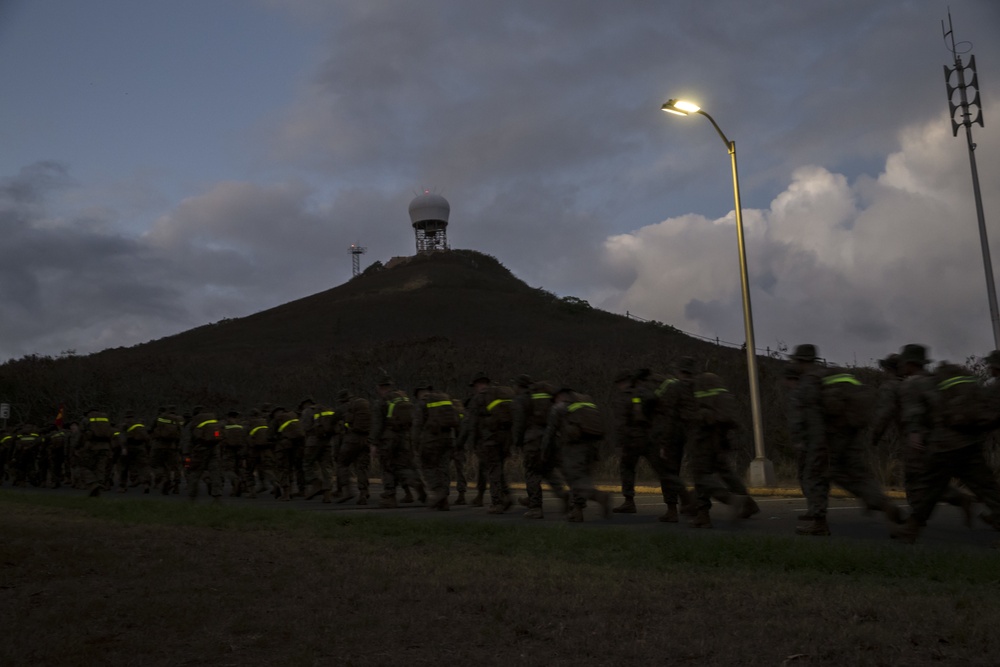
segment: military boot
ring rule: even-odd
[[[611,510],[615,513],[622,513],[635,514],[637,510],[633,497],[625,497],[623,503]]]
[[[278,498],[279,501],[291,501],[291,496],[289,492],[289,487],[281,487],[281,494]]]
[[[544,517],[543,511],[541,507],[537,507],[535,508],[531,508],[522,515],[526,518],[533,519],[543,519]]]
[[[409,487],[404,487],[404,495],[400,501],[400,502],[405,503],[414,503],[414,498]]]
[[[477,491],[477,493],[473,499],[470,504],[475,507],[484,507],[484,500],[483,502],[484,495],[483,491]]]
[[[525,507],[530,507],[530,500],[528,497],[520,496],[517,499],[518,504]]]
[[[368,504],[369,493],[365,492],[360,492],[358,500],[356,504],[362,506]]]
[[[466,505],[467,503],[465,496],[465,491],[461,491],[457,493],[457,498],[453,504],[457,506],[458,505]]]
[[[677,505],[675,502],[667,506],[668,508],[666,512],[657,519],[661,522],[676,523],[679,521],[679,515]]]
[[[417,498],[418,502],[422,504],[426,504],[428,500],[428,495],[423,485],[418,487],[417,492],[418,493]]]
[[[332,494],[333,493],[332,489],[326,489],[323,493],[322,503],[329,504],[333,502]]]
[[[740,494],[730,493],[725,501],[730,507],[733,513],[731,518],[736,519],[742,518],[742,511],[745,504],[749,499],[749,496]]]
[[[574,506],[570,511],[567,517],[567,521],[572,522],[584,522],[583,512],[582,508],[578,506]]]
[[[379,503],[379,508],[386,509],[397,508],[398,506],[397,500],[394,494],[389,496],[381,496]]]
[[[502,504],[493,504],[488,508],[487,512],[490,514],[503,514],[506,510],[508,506]]]
[[[698,510],[695,517],[690,520],[690,525],[695,528],[712,528],[712,522],[708,510]]]
[[[738,518],[743,519],[749,518],[757,514],[761,511],[759,506],[752,497],[747,496],[738,514]]]
[[[796,533],[800,535],[813,536],[828,536],[831,534],[825,517],[821,518],[814,518],[811,522],[802,524],[796,527]]]

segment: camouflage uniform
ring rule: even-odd
[[[625,500],[621,506],[614,508],[617,513],[633,513],[637,511],[634,501],[635,493],[636,469],[640,460],[645,459],[660,481],[661,493],[665,503],[677,502],[677,490],[672,488],[668,480],[674,469],[661,454],[660,447],[656,446],[650,436],[650,426],[649,411],[652,401],[651,393],[635,383],[632,372],[622,372],[615,381],[622,384],[615,393],[612,403],[616,440],[620,455],[619,470],[621,482],[621,492]]]
[[[223,488],[223,480],[220,459],[221,425],[213,413],[195,409],[187,428],[191,443],[189,452],[190,460],[187,483],[187,493],[192,500],[197,497],[202,479],[207,473],[210,496],[217,499],[221,497]],[[218,437],[207,437],[203,434],[209,432],[218,433]]]
[[[466,418],[467,410],[462,401],[455,399],[453,401],[459,413],[460,424],[457,430],[454,446],[451,455],[451,463],[454,467],[455,475],[456,501],[452,504],[459,505],[465,505],[468,486],[466,475],[467,453],[467,444],[469,437],[469,423]]]
[[[81,423],[82,436],[81,441],[82,477],[81,481],[91,496],[97,496],[104,489],[103,484],[107,477],[111,458],[111,438],[96,435],[92,425],[99,422],[104,425],[109,420],[104,414],[91,409]]]
[[[250,482],[255,474],[260,488],[251,487],[250,497],[255,499],[258,492],[273,492],[275,496],[279,495],[279,488],[275,472],[276,461],[274,451],[274,441],[271,435],[268,420],[264,415],[269,414],[271,407],[265,405],[259,410],[251,410],[247,425],[248,451],[247,469]]]
[[[371,464],[371,453],[369,443],[369,426],[359,422],[359,410],[364,409],[368,414],[367,420],[371,420],[371,407],[367,400],[351,396],[348,392],[344,391],[338,397],[338,404],[335,410],[342,419],[338,420],[339,433],[335,437],[339,439],[339,445],[336,461],[337,484],[341,494],[338,502],[346,502],[354,497],[351,491],[351,470],[353,466],[357,484],[358,498],[357,505],[367,505],[369,496],[369,472]],[[362,401],[361,406],[355,401]]]
[[[455,426],[443,426],[439,424],[439,414],[435,411],[450,410],[457,423],[457,412],[450,398],[443,394],[425,393],[432,390],[429,384],[416,390],[418,398],[414,410],[411,436],[414,446],[418,453],[423,477],[427,487],[432,493],[429,504],[432,509],[449,510],[450,479],[448,470],[455,438]]]
[[[169,493],[172,487],[176,491],[179,485],[181,464],[180,455],[180,435],[183,424],[181,417],[170,407],[160,409],[151,433],[152,439],[150,449],[150,461],[153,473],[153,484],[161,488],[163,494]]]
[[[48,464],[49,476],[47,482],[48,488],[60,488],[65,478],[66,453],[69,441],[69,431],[57,426],[49,436],[48,441]]]
[[[247,462],[248,454],[248,432],[246,426],[240,421],[238,412],[232,410],[227,415],[222,431],[223,441],[218,446],[220,450],[220,465],[224,482],[229,481],[231,488],[229,496],[237,497],[245,492],[249,494],[254,484],[252,474],[248,474]]]
[[[128,412],[119,430],[124,442],[120,459],[119,488],[120,492],[124,492],[131,478],[132,486],[144,485],[144,493],[149,493],[152,482],[151,478],[149,450],[149,437],[144,424],[141,419],[135,417],[132,413]]]
[[[808,515],[812,517],[812,524],[797,527],[797,533],[808,535],[830,535],[826,519],[831,482],[835,483],[862,500],[868,509],[883,510],[891,521],[898,522],[900,518],[898,508],[890,502],[868,469],[865,461],[860,429],[849,425],[846,420],[826,416],[823,406],[824,379],[848,375],[815,365],[815,346],[808,345],[797,348],[795,357],[804,367],[797,391],[798,422],[802,433],[806,459],[803,480],[803,491],[807,498]]]
[[[522,452],[527,498],[523,503],[528,509],[524,516],[528,518],[543,518],[543,501],[542,480],[546,481],[555,495],[564,501],[564,509],[568,511],[569,495],[561,475],[558,473],[559,461],[558,443],[553,442],[547,452],[543,452],[542,442],[544,436],[555,388],[547,383],[540,382],[528,387],[522,386],[514,400],[514,425],[512,430],[515,448],[520,448]],[[540,407],[546,403],[549,407],[543,412]]]
[[[930,517],[937,503],[946,495],[951,478],[958,478],[993,512],[987,518],[994,527],[1000,529],[1000,524],[994,517],[1000,517],[1000,486],[985,457],[986,429],[968,429],[949,426],[945,421],[940,398],[942,388],[935,377],[920,373],[907,380],[903,398],[903,418],[908,440],[908,446],[925,452],[926,462],[923,470],[917,479],[917,499],[910,518],[897,536],[908,542],[915,540],[921,528]],[[903,357],[919,358],[923,346],[907,345],[902,353]],[[968,377],[969,382],[975,382],[974,378]]]
[[[412,424],[400,426],[395,425],[390,414],[390,408],[395,412],[395,407],[385,396],[380,396],[373,407],[372,412],[373,427],[371,433],[371,438],[377,449],[382,472],[383,491],[381,495],[380,508],[395,507],[397,503],[396,494],[397,484],[417,488],[422,503],[426,498],[422,481],[413,466],[413,457],[410,440]],[[392,385],[382,383],[382,388]]]
[[[41,448],[42,440],[36,427],[26,423],[19,429],[15,439],[14,456],[14,486],[38,485],[36,461],[38,456],[38,452]]]
[[[305,494],[308,500],[320,494],[324,493],[324,502],[331,502],[332,484],[335,477],[335,471],[333,455],[333,434],[322,432],[320,426],[324,413],[333,413],[333,410],[319,407],[309,398],[300,403],[301,414],[300,418],[306,433],[304,444],[303,468],[307,490]]]
[[[511,453],[512,441],[512,424],[502,425],[497,423],[491,414],[487,393],[482,390],[472,396],[468,406],[469,436],[480,457],[480,461],[485,464],[490,489],[491,505],[489,511],[493,513],[502,513],[511,506],[510,491],[505,472],[505,464]],[[490,380],[480,372],[470,385],[471,386],[485,380],[487,388]]]
[[[554,447],[558,447],[560,469],[570,487],[572,507],[567,517],[568,521],[577,522],[583,521],[583,510],[588,500],[594,500],[602,506],[605,517],[610,516],[610,497],[608,493],[596,489],[592,477],[593,464],[597,461],[599,440],[586,437],[569,421],[570,405],[574,402],[578,402],[580,397],[567,388],[557,392],[542,439],[543,458]]]
[[[298,469],[298,463],[301,459],[301,453],[304,448],[304,435],[302,430],[301,421],[294,412],[278,407],[272,411],[269,426],[269,432],[274,442],[274,452],[277,483],[281,490],[279,500],[288,501],[294,493],[293,486],[297,483]]]
[[[651,379],[655,387],[648,412],[652,417],[649,435],[653,448],[661,454],[663,463],[657,473],[661,482],[661,489],[665,486],[664,499],[668,508],[666,513],[660,517],[661,522],[678,522],[678,500],[689,513],[693,508],[694,501],[680,475],[686,444],[696,413],[693,384],[691,377],[694,362],[685,358],[677,376]]]

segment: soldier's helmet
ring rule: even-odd
[[[192,408],[191,413],[193,415],[197,415],[203,413],[205,410],[203,406],[198,405]]]
[[[691,356],[685,356],[678,359],[675,364],[675,368],[678,373],[694,374],[696,371],[696,362]]]
[[[230,410],[227,414],[227,416],[231,418],[235,418],[240,416],[240,412],[239,412],[235,410]]]
[[[921,366],[927,365],[932,360],[927,357],[927,348],[919,344],[905,344],[899,355],[899,359],[901,364],[912,363]]]
[[[879,366],[883,369],[890,372],[896,372],[899,370],[900,362],[900,354],[894,353],[889,355],[885,358],[878,361]]]
[[[395,382],[393,378],[387,375],[383,375],[377,382],[377,386],[394,386]]]
[[[992,368],[1000,368],[1000,350],[993,350],[986,356],[985,360],[988,365]]]
[[[472,387],[479,382],[484,381],[488,383],[490,382],[489,376],[483,371],[477,371],[472,377],[469,383],[469,387]]]
[[[818,351],[815,345],[811,344],[799,344],[793,351],[790,357],[793,361],[798,361],[808,363],[812,363],[817,359]]]
[[[336,396],[337,402],[345,402],[350,399],[350,392],[345,389],[339,391]]]
[[[299,402],[298,407],[299,411],[307,405],[315,405],[315,401],[310,397],[306,397]]]
[[[433,391],[433,387],[432,383],[426,380],[421,381],[417,383],[417,384],[414,388],[414,392],[418,392],[422,390]]]

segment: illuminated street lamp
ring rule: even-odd
[[[671,99],[660,108],[664,111],[675,115],[686,116],[696,113],[705,116],[712,124],[725,144],[731,158],[735,205],[735,215],[738,240],[745,334],[755,452],[755,457],[750,466],[749,479],[751,486],[774,486],[774,466],[765,456],[758,373],[746,257],[735,142],[728,139],[714,119],[697,105],[683,100]]]

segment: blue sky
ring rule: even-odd
[[[369,246],[368,261],[413,253],[406,203],[425,187],[445,195],[452,203],[451,244],[493,253],[527,282],[619,312],[630,310],[703,335],[742,339],[728,156],[707,120],[670,118],[657,109],[668,97],[691,96],[708,109],[738,146],[759,345],[813,341],[835,359],[865,362],[915,339],[955,359],[991,348],[965,143],[948,132],[942,65],[951,62],[940,35],[948,4],[939,1],[605,2],[590,0],[488,3],[383,1],[7,0],[0,7],[0,230],[8,240],[0,256],[0,357],[130,345],[226,317],[237,317],[334,286],[350,276],[349,243]],[[972,0],[951,6],[958,37],[972,42],[980,71],[986,128],[975,128],[988,222],[1000,215],[996,83],[1000,78],[1000,2]]]

